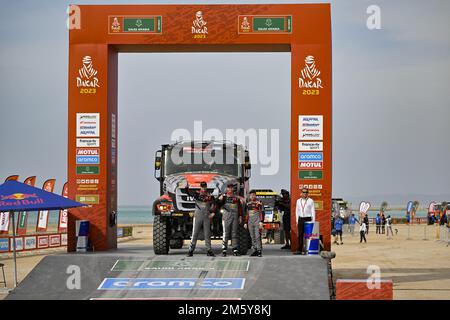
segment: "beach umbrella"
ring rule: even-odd
[[[38,188],[22,183],[15,181],[7,181],[0,185],[0,212],[9,212],[12,217],[13,237],[14,274],[15,287],[17,284],[17,276],[15,226],[14,212],[46,210],[60,210],[77,207],[86,206],[86,205]]]

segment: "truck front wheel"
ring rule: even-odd
[[[155,216],[153,226],[153,245],[154,253],[158,255],[168,254],[170,245],[170,224],[168,220],[160,216]]]

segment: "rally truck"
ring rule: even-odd
[[[156,255],[168,254],[170,249],[179,249],[183,247],[184,241],[191,238],[193,226],[193,216],[195,209],[194,199],[187,193],[186,186],[189,185],[189,191],[199,191],[201,181],[206,182],[208,191],[217,198],[220,193],[225,193],[228,183],[236,186],[238,195],[246,198],[249,191],[249,181],[251,174],[251,167],[248,149],[243,146],[227,141],[181,141],[173,144],[165,144],[155,153],[155,177],[160,183],[160,197],[153,203],[153,248]],[[215,215],[211,222],[211,239],[222,239],[223,230],[221,220],[221,210],[216,206]],[[239,249],[241,254],[246,254],[249,246],[249,232],[240,224],[239,229]],[[199,240],[203,240],[204,234],[200,232]]]
[[[282,213],[279,209],[276,204],[279,197],[278,193],[270,189],[255,189],[256,197],[258,201],[262,202],[263,206],[264,219],[263,224],[264,233],[263,236],[268,238],[268,235],[273,234],[273,239],[275,244],[280,244],[284,242],[284,234],[281,229],[281,223]]]

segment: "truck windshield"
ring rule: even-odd
[[[221,149],[195,149],[188,147],[167,149],[164,156],[165,166],[165,175],[184,173],[216,173],[230,175],[238,177],[241,176],[243,160],[242,150],[239,149],[235,150],[232,149],[225,152]]]

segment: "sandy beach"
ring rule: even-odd
[[[392,279],[394,283],[394,299],[398,300],[407,299],[443,299],[450,300],[450,246],[436,240],[436,226],[415,225],[410,227],[409,240],[408,236],[408,227],[404,225],[395,225],[394,229],[398,229],[398,234],[391,239],[387,239],[386,235],[375,234],[375,226],[371,227],[370,232],[367,237],[367,243],[359,243],[359,234],[352,235],[344,233],[343,245],[333,245],[331,250],[336,252],[336,258],[332,260],[334,280],[339,279],[367,279],[367,266],[374,265],[380,267],[382,279]],[[41,260],[45,255],[61,253],[65,252],[65,248],[58,248],[18,254],[18,277],[20,282]],[[133,227],[133,237],[119,239],[119,245],[148,245],[152,239],[152,225],[138,225]],[[12,288],[13,282],[13,265],[12,254],[1,254],[0,260],[5,266],[8,288]],[[0,299],[5,297],[5,293],[0,286]],[[217,248],[220,246],[220,241],[213,241],[213,246]],[[427,240],[425,240],[425,230]]]

